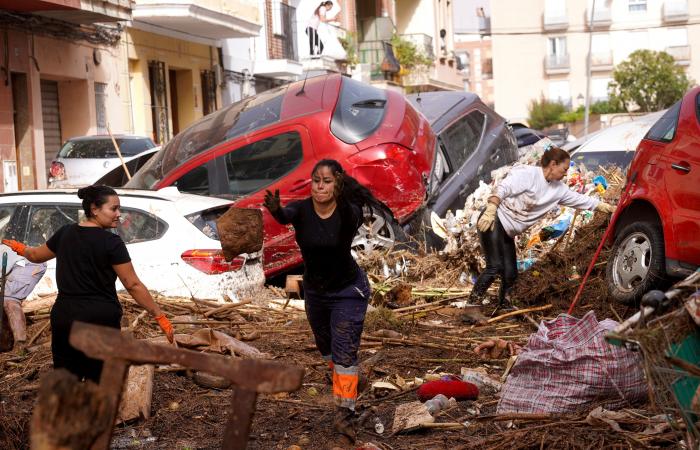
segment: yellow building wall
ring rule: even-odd
[[[171,69],[177,72],[177,110],[178,124],[177,128],[181,131],[195,121],[203,116],[201,78],[199,73],[203,70],[212,70],[214,65],[218,63],[217,48],[129,28],[125,34],[126,51],[129,61],[129,72],[134,130],[136,134],[154,135],[151,111],[151,104],[148,69],[149,61],[157,60],[165,63],[170,130],[173,130],[173,107],[170,82],[168,74]],[[221,104],[220,92],[217,88],[217,102]]]

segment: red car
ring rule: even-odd
[[[380,216],[368,217],[352,245],[359,250],[389,246],[406,238],[405,232],[418,228],[430,214],[428,208],[443,216],[446,208],[462,207],[476,178],[514,160],[516,155],[515,141],[504,120],[471,94],[455,92],[421,94],[416,107],[400,93],[380,89],[337,74],[331,74],[307,79],[260,93],[207,116],[179,134],[137,172],[125,188],[154,189],[175,186],[183,192],[232,198],[239,207],[261,207],[265,191],[279,189],[283,203],[310,196],[311,169],[321,158],[337,159],[350,175],[366,186],[393,211],[396,222],[389,223]],[[274,275],[302,263],[292,227],[280,225],[263,208],[265,233],[264,264],[266,276]],[[211,254],[196,253],[209,262],[213,270],[235,270],[241,261],[226,266],[213,250]]]
[[[627,175],[627,183],[632,183],[629,195],[618,206],[619,214],[616,221],[612,223],[614,240],[612,253],[608,261],[606,275],[611,295],[621,301],[629,303],[637,301],[648,289],[663,288],[667,280],[690,274],[700,266],[700,86],[690,91],[655,123],[638,146]]]

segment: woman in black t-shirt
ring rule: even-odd
[[[303,279],[305,310],[314,335],[317,347],[333,371],[333,393],[337,410],[333,425],[335,430],[353,441],[356,436],[354,414],[358,383],[358,352],[370,291],[367,276],[358,266],[351,254],[352,241],[363,220],[363,207],[367,206],[393,221],[393,215],[386,205],[376,199],[368,189],[346,174],[340,164],[334,160],[320,160],[312,171],[311,198],[293,202],[284,207],[280,205],[279,190],[274,195],[268,190],[264,204],[278,223],[294,225],[296,239],[301,251],[305,267]]]
[[[131,296],[154,316],[169,341],[173,342],[173,328],[135,272],[127,249],[121,238],[108,230],[118,227],[120,215],[120,202],[116,192],[111,188],[104,186],[89,186],[78,190],[87,219],[82,222],[63,226],[44,244],[38,247],[28,247],[17,241],[5,240],[1,241],[33,263],[44,262],[56,257],[56,276],[58,295],[51,312],[52,348],[54,367],[67,369],[82,379],[86,378],[98,382],[102,369],[102,361],[90,358],[70,345],[69,341],[70,327],[75,320],[115,328],[120,328],[122,310],[116,294],[115,282],[118,277]]]

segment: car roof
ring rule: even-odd
[[[594,136],[590,137],[586,142],[576,149],[575,153],[582,152],[599,152],[622,151],[635,151],[639,143],[651,127],[663,114],[665,110],[634,118],[630,121],[602,130]]]
[[[111,135],[105,134],[107,135],[98,135],[78,136],[67,139],[67,141],[87,141],[94,140],[111,139],[112,136],[116,139],[144,139],[151,140],[151,138],[146,136],[131,135],[125,134],[117,134]]]
[[[120,198],[136,198],[165,201],[174,203],[178,211],[185,215],[218,207],[232,205],[234,201],[215,197],[190,194],[181,192],[175,187],[167,187],[159,190],[115,189]],[[42,203],[47,201],[46,197],[60,201],[74,200],[78,202],[77,192],[79,188],[68,188],[64,189],[54,189],[23,191],[11,193],[0,193],[0,205],[17,196],[17,202],[28,203]]]
[[[481,103],[479,97],[474,93],[458,91],[439,91],[414,94],[410,94],[406,96],[409,101],[416,110],[420,112],[426,117],[436,133],[440,132],[442,127],[439,125],[449,123],[455,118],[460,115],[464,107],[473,103]]]

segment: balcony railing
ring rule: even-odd
[[[566,10],[562,11],[546,11],[543,15],[543,27],[545,31],[560,31],[568,29],[569,23],[568,17],[566,14]]]
[[[595,71],[607,71],[613,69],[613,58],[611,50],[606,52],[593,52],[591,56],[591,69]]]
[[[663,21],[666,23],[670,23],[683,22],[688,21],[689,17],[688,8],[688,4],[687,0],[666,0],[663,4]]]
[[[607,8],[602,8],[597,5],[593,13],[593,20],[592,29],[600,29],[609,28],[612,23],[611,11]],[[590,26],[591,16],[591,10],[587,9],[585,14],[584,23]]]
[[[432,36],[426,34],[420,33],[416,33],[412,34],[407,34],[401,35],[402,38],[414,44],[419,52],[426,56],[430,58],[435,58],[434,53],[433,40]]]
[[[686,65],[690,63],[690,48],[689,44],[684,46],[671,46],[666,48],[665,51],[671,55],[677,63],[682,65]]]
[[[570,59],[568,54],[558,55],[550,55],[546,56],[544,61],[545,69],[546,74],[550,75],[551,74],[566,73],[570,71]]]

